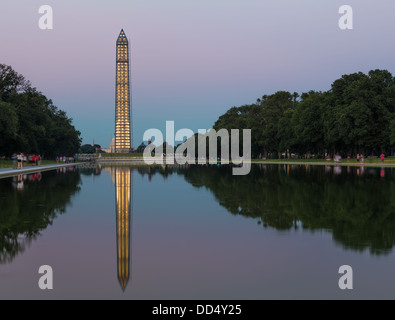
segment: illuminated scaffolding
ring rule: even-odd
[[[130,97],[130,75],[129,52],[129,43],[122,28],[116,43],[116,94],[115,121],[115,153],[127,153],[131,151],[131,130]]]
[[[126,167],[114,168],[115,172],[113,174],[115,179],[116,199],[117,246],[117,271],[118,279],[122,289],[125,290],[130,277],[130,246],[131,226],[132,204],[132,184],[131,169]]]

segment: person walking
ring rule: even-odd
[[[21,153],[20,152],[17,156],[18,167],[16,168],[21,169],[22,167],[22,162],[23,158]]]
[[[17,169],[17,157],[16,153],[13,153],[12,158],[11,156],[12,162],[13,169]]]
[[[358,152],[357,157],[357,162],[359,162],[360,156]]]
[[[382,164],[383,163],[384,163],[385,156],[383,152],[380,156]]]

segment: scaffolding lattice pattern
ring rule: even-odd
[[[129,43],[122,28],[116,43],[116,99],[115,122],[115,152],[120,153],[127,153],[131,151],[131,127],[130,104],[130,76],[129,53]]]

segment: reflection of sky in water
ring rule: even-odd
[[[115,188],[110,176],[110,172],[106,170],[99,175],[82,175],[81,191],[73,197],[65,213],[57,217],[24,252],[15,257],[12,263],[0,265],[0,298],[94,298],[164,299],[236,299],[297,298],[394,298],[393,289],[395,282],[392,268],[394,257],[392,252],[386,255],[371,255],[368,250],[357,252],[334,242],[330,231],[303,231],[300,221],[296,223],[299,228],[280,232],[272,227],[264,228],[257,224],[258,220],[230,214],[218,201],[212,192],[204,187],[196,188],[186,182],[184,176],[175,174],[165,177],[159,174],[153,174],[150,182],[147,174],[143,175],[133,170],[133,207],[131,235],[131,275],[126,290],[122,292],[117,277],[117,256],[115,202]],[[323,167],[319,169],[326,175],[336,174],[339,178],[348,172],[355,180],[358,175],[367,179],[380,179],[383,170],[368,168],[363,172],[360,168],[335,167],[331,168]],[[339,265],[348,264],[354,268],[354,289],[351,293],[342,291],[337,287]],[[54,291],[40,291],[37,286],[39,265],[50,264],[54,270]],[[391,170],[385,170],[385,179],[393,179]],[[304,173],[318,170],[310,166]]]

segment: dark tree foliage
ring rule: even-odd
[[[68,117],[66,113],[55,106],[52,101],[46,98],[42,93],[31,87],[30,83],[24,79],[24,77],[16,72],[9,66],[0,63],[0,155],[9,155],[15,152],[33,153],[40,154],[47,158],[52,158],[59,154],[66,155],[72,155],[78,152],[81,143],[80,134],[72,124],[72,119]]]
[[[82,145],[80,149],[81,153],[86,154],[92,154],[96,153],[96,147],[93,146],[89,144],[86,144]]]
[[[301,156],[313,154],[317,157],[323,157],[327,151],[331,154],[338,153],[351,156],[357,153],[372,154],[376,155],[384,152],[389,154],[395,145],[395,78],[387,70],[372,70],[367,75],[361,72],[343,76],[332,84],[331,89],[325,92],[310,91],[299,96],[295,93],[281,91],[271,95],[266,95],[259,99],[254,104],[231,108],[216,121],[213,127],[216,131],[222,128],[229,129],[252,129],[252,152],[253,156],[277,157],[281,154],[295,153]]]

